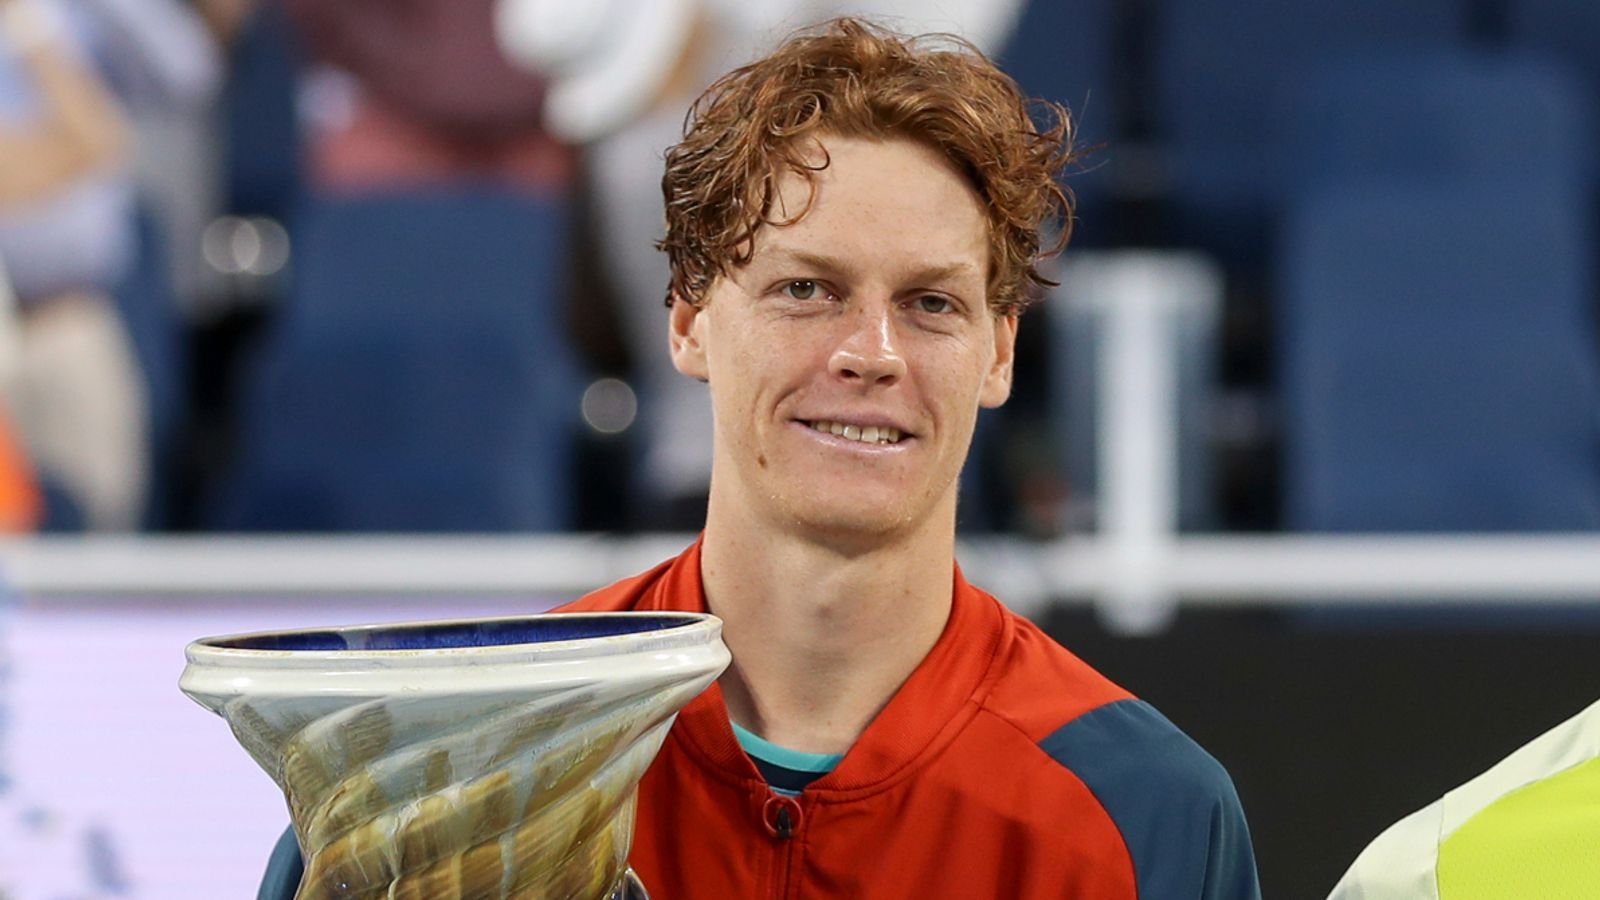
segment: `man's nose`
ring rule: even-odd
[[[830,372],[837,377],[870,385],[890,385],[901,379],[906,372],[906,364],[900,348],[900,340],[893,302],[857,303],[846,315],[846,321],[840,325],[845,329],[830,360]]]

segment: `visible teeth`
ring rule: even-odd
[[[872,444],[891,444],[900,442],[902,434],[899,430],[888,426],[866,426],[848,425],[836,422],[817,421],[809,423],[815,430],[852,440]]]

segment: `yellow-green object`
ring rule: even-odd
[[[1519,749],[1486,772],[1447,793],[1441,799],[1395,823],[1362,852],[1331,893],[1330,900],[1586,900],[1600,899],[1600,706],[1599,702]]]
[[[1600,896],[1600,758],[1596,758],[1505,795],[1461,826],[1442,843],[1439,850],[1438,881],[1441,900],[1499,900],[1503,898],[1537,897],[1546,900],[1586,900]]]

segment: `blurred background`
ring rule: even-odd
[[[909,32],[955,31],[998,59],[1029,93],[1066,104],[1078,122],[1077,221],[1053,291],[1023,319],[1013,401],[983,418],[962,484],[961,560],[971,576],[1197,736],[1233,773],[1250,816],[1267,897],[1322,897],[1371,836],[1600,697],[1600,189],[1600,6],[1589,0],[862,0],[405,0],[0,0],[0,529],[0,824],[0,896],[249,897],[285,816],[276,790],[216,722],[176,692],[184,642],[203,634],[317,624],[536,611],[666,558],[700,528],[710,464],[710,410],[703,386],[675,374],[666,356],[659,172],[689,103],[711,79],[805,23],[860,12]]]

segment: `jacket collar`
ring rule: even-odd
[[[935,646],[831,772],[809,785],[806,794],[825,799],[842,800],[883,790],[921,768],[957,736],[977,712],[1002,667],[995,664],[1012,637],[1012,622],[996,599],[966,582],[958,566],[952,562],[953,596],[950,618]],[[722,780],[750,788],[762,783],[759,774],[734,738],[720,684],[714,684],[682,710],[673,733],[697,759]],[[636,609],[708,612],[700,570],[702,536],[645,588]]]

